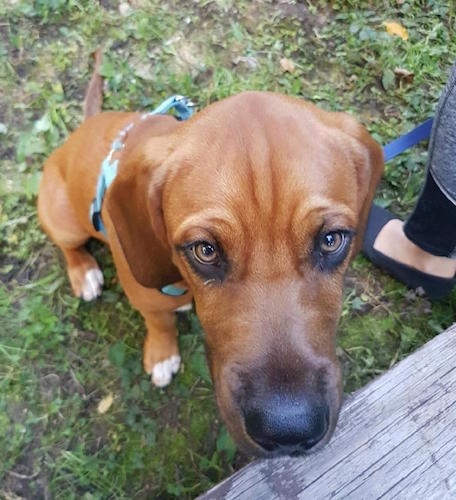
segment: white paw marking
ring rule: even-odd
[[[153,368],[151,377],[154,385],[158,387],[164,387],[168,385],[171,381],[174,374],[176,374],[180,367],[181,359],[179,355],[175,355],[163,361],[156,364]]]
[[[185,312],[189,311],[193,309],[193,303],[191,302],[187,304],[185,304],[179,307],[174,310],[176,312]]]
[[[91,269],[86,272],[84,279],[84,282],[82,288],[81,296],[83,300],[87,301],[91,301],[101,295],[104,282],[103,275],[99,269]]]

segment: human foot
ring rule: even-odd
[[[433,255],[423,250],[408,239],[403,230],[403,222],[398,219],[390,219],[383,227],[378,234],[374,244],[374,249],[401,263],[409,266],[428,274],[444,278],[453,278],[456,272],[456,260],[448,258]]]
[[[373,204],[367,226],[362,251],[372,262],[411,288],[421,287],[430,298],[441,298],[448,294],[456,283],[456,260],[432,255],[418,247],[407,238],[403,231],[403,223],[392,214]]]

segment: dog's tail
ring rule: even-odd
[[[89,84],[86,93],[83,105],[84,119],[85,120],[90,117],[97,114],[101,111],[103,98],[103,86],[104,82],[102,77],[99,72],[102,59],[102,53],[101,49],[96,49],[93,54],[94,60],[94,70]]]

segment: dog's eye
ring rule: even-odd
[[[200,240],[188,244],[182,247],[177,247],[177,249],[183,252],[188,263],[196,274],[206,282],[212,282],[222,283],[228,271],[228,262],[222,248],[217,243]]]
[[[335,269],[344,262],[349,252],[351,240],[352,240],[353,232],[348,230],[334,230],[336,231],[323,232],[319,234],[315,242],[315,246],[313,254],[314,263],[324,272],[330,272]]]
[[[333,253],[338,251],[343,245],[345,241],[345,237],[344,233],[336,231],[337,232],[330,232],[323,235],[321,245],[321,249],[322,253],[327,254]]]
[[[199,263],[207,265],[213,265],[217,263],[219,259],[219,255],[217,250],[214,245],[208,242],[203,241],[198,243],[191,247],[191,249],[193,256]]]

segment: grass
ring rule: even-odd
[[[173,93],[187,94],[201,106],[244,89],[267,89],[303,96],[328,109],[349,111],[359,118],[383,144],[431,115],[456,51],[454,4],[437,1],[325,1],[289,2],[231,0],[141,1],[120,4],[109,0],[62,0],[6,1],[0,7],[0,315],[0,498],[194,498],[247,461],[238,453],[217,416],[202,343],[202,332],[193,314],[180,318],[180,343],[185,366],[170,388],[153,391],[139,364],[143,325],[122,294],[107,250],[95,244],[94,249],[103,266],[107,286],[102,299],[95,304],[82,304],[71,296],[60,256],[38,228],[35,203],[41,166],[45,158],[80,122],[82,97],[90,75],[88,64],[90,51],[102,45],[106,55],[102,70],[107,82],[106,109],[146,109]],[[382,274],[361,257],[355,261],[348,279],[347,294],[340,330],[339,353],[344,364],[346,393],[357,389],[451,324],[455,317],[456,295],[434,305]],[[423,180],[426,157],[424,147],[417,148],[387,165],[377,201],[403,215],[410,211]],[[393,20],[408,28],[408,40],[386,34],[384,22]],[[414,73],[414,82],[395,81],[396,66]],[[113,401],[107,411],[100,411],[100,402]]]

